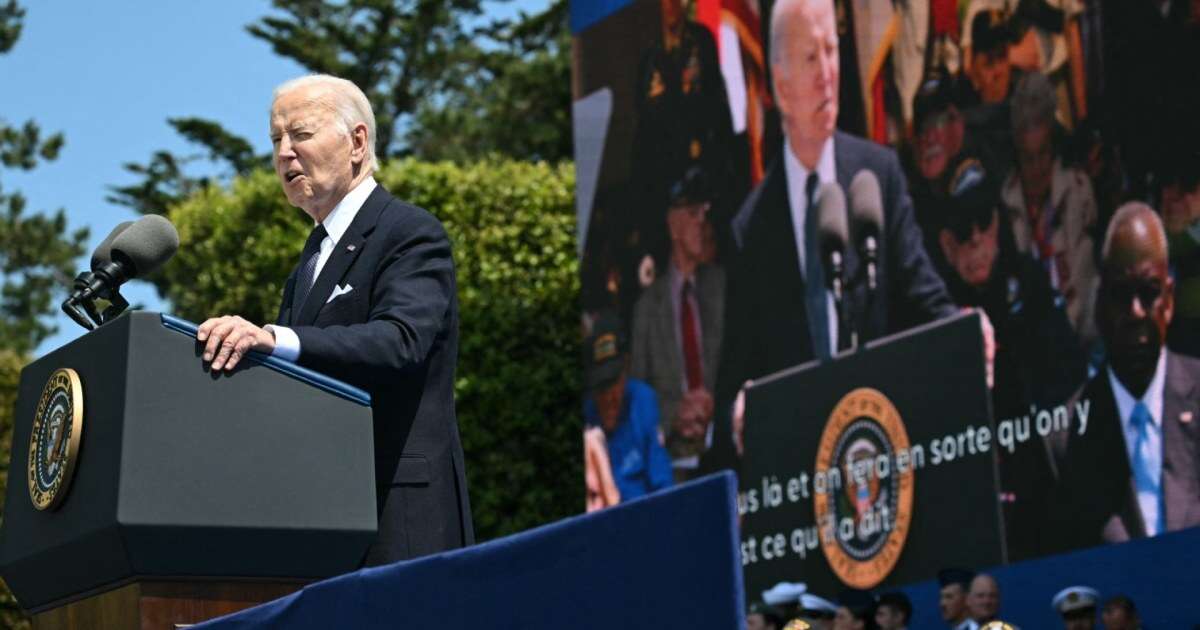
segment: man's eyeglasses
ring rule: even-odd
[[[1107,283],[1105,290],[1109,297],[1116,303],[1123,306],[1131,304],[1133,298],[1137,298],[1142,308],[1148,309],[1160,299],[1164,291],[1163,285],[1157,281],[1135,282],[1127,282]]]

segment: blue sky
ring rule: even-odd
[[[5,169],[0,178],[6,192],[21,191],[29,199],[29,211],[40,212],[66,208],[70,228],[91,227],[89,253],[117,222],[137,218],[131,210],[105,202],[108,187],[137,181],[120,167],[128,161],[146,162],[153,151],[163,148],[183,155],[197,152],[181,140],[166,123],[167,117],[194,116],[212,119],[253,142],[258,153],[270,150],[266,126],[271,91],[276,84],[305,72],[298,64],[274,54],[266,43],[247,35],[243,27],[272,11],[267,0],[210,0],[206,2],[156,2],[116,0],[101,3],[25,0],[24,32],[14,48],[0,60],[0,120],[17,125],[34,118],[45,132],[63,131],[67,142],[58,159],[25,173]],[[130,301],[151,310],[169,310],[151,287],[135,281],[122,291]],[[59,332],[37,350],[39,356],[85,332],[63,315],[57,321]],[[490,14],[505,17],[546,6],[545,0],[520,0],[491,5]]]

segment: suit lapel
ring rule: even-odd
[[[1195,424],[1198,417],[1196,384],[1183,363],[1172,353],[1168,352],[1162,424],[1163,467],[1162,474],[1162,498],[1165,515],[1165,531],[1171,531],[1184,528],[1200,519],[1192,517],[1190,513],[1196,497],[1200,495],[1200,480],[1197,475],[1200,464],[1197,460],[1196,449],[1197,438]]]
[[[681,353],[680,341],[677,335],[673,319],[676,315],[671,295],[672,289],[669,274],[664,278],[663,287],[656,297],[659,303],[657,307],[659,314],[657,336],[667,347],[664,355],[669,363],[667,373],[678,375],[679,379],[672,386],[681,386],[686,379],[684,363]]]
[[[327,298],[360,254],[367,237],[377,224],[379,215],[390,199],[390,194],[378,184],[361,207],[351,224],[334,247],[332,252],[315,281],[299,313],[291,315],[294,325],[313,325]]]

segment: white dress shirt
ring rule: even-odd
[[[785,170],[788,194],[801,277],[806,277],[806,240],[804,231],[807,211],[806,182],[811,171],[804,166],[794,154],[789,141],[785,140],[784,151]],[[824,144],[815,169],[820,184],[837,181],[833,140],[831,136]],[[837,355],[838,317],[832,292],[826,291],[827,318],[829,334],[830,354]]]
[[[1150,455],[1146,463],[1150,468],[1151,476],[1157,478],[1161,487],[1163,457],[1162,452],[1162,429],[1163,425],[1166,355],[1165,348],[1160,354],[1154,375],[1140,400],[1150,412],[1151,421],[1147,435],[1147,444]],[[1127,454],[1132,469],[1135,457],[1135,447],[1138,437],[1138,429],[1130,422],[1134,406],[1138,402],[1119,380],[1109,366],[1108,374],[1122,426]],[[1159,522],[1160,517],[1161,493],[1138,491],[1137,498],[1148,537],[1163,532],[1165,524]]]
[[[322,222],[327,234],[320,244],[317,262],[313,275],[314,283],[319,276],[339,240],[351,224],[364,203],[377,185],[373,177],[368,176],[342,199]],[[288,326],[268,325],[264,327],[273,333],[275,338],[275,348],[270,355],[294,362],[299,358],[301,349],[298,336]]]

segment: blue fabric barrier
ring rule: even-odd
[[[1051,608],[1051,598],[1061,589],[1075,585],[1085,585],[1097,589],[1101,595],[1101,602],[1114,595],[1124,594],[1133,598],[1145,627],[1161,629],[1189,629],[1200,623],[1200,604],[1197,600],[1200,584],[1197,569],[1200,564],[1200,527],[1155,537],[1022,562],[984,571],[996,577],[1001,593],[1000,618],[1027,630],[1063,627],[1061,619]],[[938,608],[938,585],[934,580],[903,588],[915,606],[911,628],[944,628]]]
[[[341,628],[488,628],[492,630],[670,628],[741,630],[744,601],[736,519],[736,480],[730,472],[704,478],[595,513],[583,515],[473,547],[378,568],[365,569],[308,586],[296,594],[193,627],[207,630]]]

